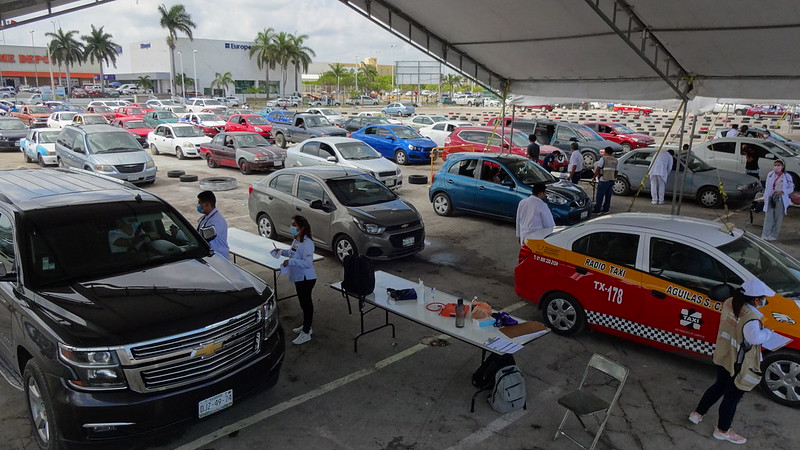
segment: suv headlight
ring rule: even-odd
[[[59,359],[71,368],[76,375],[77,379],[67,381],[72,385],[80,388],[91,389],[123,389],[127,387],[127,383],[115,351],[107,348],[89,349],[78,349],[59,344]]]
[[[550,203],[557,205],[564,205],[568,203],[568,200],[564,197],[558,194],[550,192],[546,192],[546,196],[545,197],[547,202]]]
[[[148,160],[146,164],[146,168],[151,168],[155,167],[155,164],[154,160],[150,159],[151,160]]]
[[[94,166],[94,170],[101,172],[114,172],[115,170],[113,166],[111,165],[107,165],[97,164],[95,165]]]
[[[254,127],[254,130],[257,132],[263,132],[264,130],[262,128],[258,127]]]
[[[362,231],[368,234],[374,235],[378,235],[382,234],[385,230],[385,226],[382,226],[377,224],[366,222],[360,219],[354,217],[353,220]]]
[[[271,336],[278,327],[278,306],[275,297],[275,293],[270,288],[270,295],[267,301],[261,307],[261,312],[264,322],[264,338],[265,340]]]

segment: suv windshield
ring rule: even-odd
[[[22,130],[27,128],[21,120],[17,119],[4,119],[0,121],[0,130]]]
[[[526,185],[530,186],[536,183],[552,183],[556,181],[553,175],[552,175],[540,166],[527,159],[515,159],[510,161],[506,161],[505,165],[507,169]]]
[[[38,209],[25,214],[25,234],[28,244],[20,247],[22,254],[22,263],[26,268],[26,279],[33,287],[46,286],[63,286],[78,281],[90,280],[102,276],[126,272],[164,263],[168,261],[202,257],[208,254],[208,248],[199,242],[193,229],[174,212],[161,203],[132,201],[93,205],[73,205],[63,208]]]
[[[357,207],[383,203],[392,201],[398,198],[395,194],[382,183],[373,180],[364,176],[354,177],[334,179],[329,179],[326,183],[340,203],[346,206]]]
[[[96,154],[135,151],[143,151],[142,148],[131,134],[120,130],[119,132],[104,132],[88,134],[89,151]]]
[[[361,142],[347,142],[338,144],[336,146],[344,159],[349,160],[359,160],[378,159],[383,157],[380,154],[370,146]]]
[[[740,238],[717,248],[729,257],[740,264],[752,274],[778,293],[784,297],[797,299],[800,295],[800,262],[775,247],[758,240],[749,233],[745,233]]]
[[[409,127],[393,127],[392,130],[397,136],[398,138],[403,139],[414,139],[423,138],[420,134],[413,129]]]
[[[205,136],[201,129],[197,128],[193,126],[182,126],[180,127],[172,127],[173,131],[176,137],[200,137]]]

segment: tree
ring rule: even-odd
[[[331,69],[331,73],[336,77],[337,81],[337,87],[336,91],[338,96],[340,96],[340,81],[348,72],[344,65],[340,63],[336,63],[332,64],[328,64]]]
[[[275,61],[281,68],[282,81],[281,86],[281,95],[285,97],[285,88],[287,83],[288,67],[292,59],[292,47],[293,49],[292,35],[285,32],[280,32],[274,35],[275,55]]]
[[[139,76],[135,83],[135,84],[143,89],[151,89],[152,85],[152,81],[149,75],[145,75],[143,76]]]
[[[117,55],[117,48],[120,46],[112,40],[112,35],[104,32],[104,25],[97,29],[94,25],[90,25],[92,30],[90,34],[81,36],[81,39],[85,42],[83,54],[83,59],[93,63],[98,62],[100,66],[101,87],[105,87],[103,63],[107,65],[112,64],[116,67]]]
[[[455,86],[460,85],[463,79],[461,76],[454,74],[447,74],[442,76],[442,84],[446,86],[449,84],[450,88],[451,98],[453,94]]]
[[[227,88],[229,84],[234,84],[234,80],[233,80],[231,72],[227,72],[220,74],[222,73],[217,72],[214,79],[210,85],[212,89],[216,86],[218,88],[222,88],[224,91],[224,95],[228,96],[227,95]]]
[[[67,83],[66,94],[69,98],[71,92],[70,67],[81,63],[84,59],[83,45],[74,36],[79,32],[76,30],[71,30],[65,33],[60,27],[55,33],[46,32],[45,35],[52,38],[49,44],[49,49],[53,60],[59,64],[64,64],[67,78]]]
[[[170,50],[170,71],[171,92],[175,92],[174,85],[175,65],[175,56],[174,54],[179,31],[184,34],[193,42],[193,30],[197,25],[191,20],[191,15],[186,12],[184,5],[180,4],[171,6],[168,10],[164,3],[157,8],[160,15],[160,26],[168,31],[166,42]]]
[[[295,91],[299,93],[298,86],[298,79],[301,75],[301,71],[306,72],[311,62],[311,58],[316,55],[312,49],[304,45],[304,41],[310,37],[304,33],[300,35],[290,35],[291,48],[290,49],[290,61],[293,65],[295,70]]]
[[[257,67],[261,70],[265,70],[265,84],[268,101],[269,97],[269,71],[276,69],[276,49],[274,39],[274,30],[270,27],[263,30],[258,33],[254,41],[254,45],[249,49],[249,56],[252,60],[255,55]]]
[[[363,82],[363,87],[368,90],[372,90],[374,86],[375,82],[378,77],[378,73],[376,67],[362,62],[359,66],[358,71],[360,78]]]
[[[185,73],[177,73],[174,80],[176,87],[181,85],[181,92],[184,97],[186,94],[184,87],[188,85],[189,86],[194,86],[194,79],[190,77]]]

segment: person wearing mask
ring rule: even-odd
[[[593,213],[596,214],[609,212],[612,193],[612,187],[617,175],[617,160],[612,154],[613,149],[609,146],[604,149],[600,150],[601,157],[594,165],[594,176],[591,182],[597,182],[597,189]]]
[[[782,223],[783,218],[786,214],[790,203],[789,195],[794,189],[792,177],[784,172],[785,166],[783,160],[775,160],[773,170],[768,173],[765,185],[763,200],[765,217],[763,229],[761,237],[766,240],[771,241],[777,240]]]
[[[314,310],[312,297],[312,293],[317,277],[313,264],[315,245],[313,241],[311,226],[307,219],[303,216],[298,215],[293,217],[289,231],[294,237],[290,249],[286,250],[274,249],[270,252],[273,257],[288,257],[282,266],[288,270],[289,280],[295,284],[297,296],[303,313],[303,324],[292,330],[299,335],[292,341],[296,346],[310,341],[313,333],[312,324]]]
[[[216,198],[213,192],[208,190],[200,192],[197,196],[198,201],[196,208],[199,213],[203,214],[198,220],[197,230],[207,241],[214,252],[229,259],[229,246],[227,241],[228,227],[227,222],[220,211],[216,207]],[[211,233],[213,237],[207,238]]]
[[[725,137],[737,137],[739,134],[738,124],[733,124],[730,129],[725,135]]]
[[[582,153],[579,151],[579,147],[578,143],[574,142],[570,145],[571,151],[569,158],[568,170],[570,179],[573,184],[578,184],[581,177],[581,173],[584,169],[584,162]]]
[[[520,245],[524,245],[525,239],[527,236],[536,231],[547,228],[551,228],[555,226],[553,217],[549,207],[544,200],[546,193],[546,185],[543,183],[537,183],[532,186],[532,195],[519,203],[516,216],[516,235],[519,239]]]
[[[776,295],[774,291],[759,279],[750,279],[733,292],[733,296],[723,303],[713,360],[717,373],[716,381],[706,390],[695,409],[688,417],[693,424],[701,423],[703,417],[714,404],[721,399],[717,424],[712,436],[716,439],[728,441],[737,444],[743,444],[748,440],[732,430],[731,426],[738,404],[744,393],[751,390],[761,382],[761,345],[771,337],[773,332],[762,325],[761,321],[763,314],[757,310],[767,304],[767,298]]]
[[[535,134],[529,134],[529,144],[527,147],[527,154],[528,158],[537,163],[539,162],[540,148],[536,140]]]
[[[658,151],[651,165],[650,172],[651,196],[651,204],[664,204],[664,197],[667,179],[673,168],[673,156],[664,149]]]

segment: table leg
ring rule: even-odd
[[[359,335],[355,337],[354,342],[354,352],[357,353],[357,349],[358,339],[363,336],[386,327],[391,327],[392,331],[392,338],[396,337],[395,329],[394,324],[388,321],[388,311],[384,310],[385,312],[385,323],[377,327],[365,331],[364,318],[366,314],[378,308],[377,307],[373,307],[365,310],[365,304],[363,298],[359,298],[359,303],[360,321],[361,331]]]

